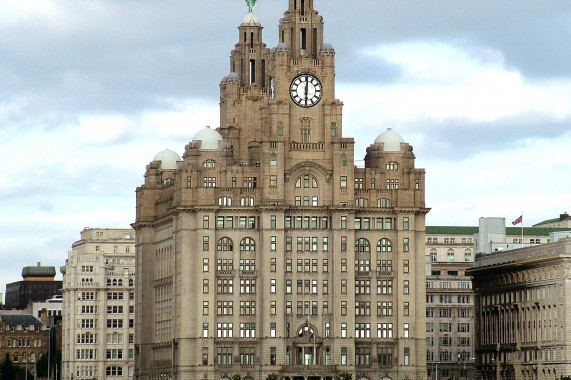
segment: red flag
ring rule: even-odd
[[[521,215],[521,216],[517,218],[517,219],[512,222],[513,225],[515,225],[519,224],[523,222],[523,215]]]

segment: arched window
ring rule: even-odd
[[[472,251],[470,249],[466,249],[464,254],[464,258],[466,262],[471,262],[472,260]]]
[[[270,166],[276,166],[277,164],[277,154],[275,153],[271,153],[270,156]]]
[[[377,206],[378,207],[384,208],[388,208],[391,207],[391,203],[390,199],[384,198],[380,198],[382,199],[378,199]]]
[[[390,240],[385,238],[383,238],[379,240],[377,244],[377,252],[392,252],[392,244]]]
[[[370,252],[370,243],[367,239],[363,238],[359,238],[355,243],[355,252]]]
[[[343,166],[347,166],[347,156],[344,152],[342,155],[341,153],[340,160],[340,165]]]
[[[297,178],[295,182],[295,187],[298,188],[317,188],[319,187],[317,179],[313,176],[309,175],[306,174]]]
[[[252,238],[246,237],[247,238],[242,239],[240,243],[240,251],[255,251],[255,242]]]
[[[303,143],[311,143],[311,123],[310,119],[305,118],[300,120],[300,142]]]
[[[254,198],[252,197],[245,197],[241,198],[241,206],[254,206]]]
[[[447,256],[447,261],[450,262],[454,262],[455,260],[455,255],[454,250],[450,249],[449,251],[448,249]]]
[[[216,166],[216,162],[214,161],[216,160],[208,159],[203,162],[203,167],[209,169],[214,169]]]
[[[314,332],[313,328],[312,327],[307,325],[308,324],[305,324],[299,328],[298,333],[298,337],[301,337],[305,335],[303,334],[313,334]]]
[[[227,196],[223,196],[218,198],[218,205],[223,206],[231,206],[232,204],[232,198]]]
[[[386,169],[389,170],[398,170],[398,168],[399,164],[396,162],[388,162],[386,165]]]
[[[233,242],[231,239],[227,237],[222,237],[224,238],[219,239],[217,245],[217,250],[220,251],[233,251]]]

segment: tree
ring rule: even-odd
[[[0,365],[0,380],[12,380],[16,378],[18,370],[10,358],[10,354],[6,353],[5,358]]]
[[[352,380],[353,375],[351,373],[347,372],[344,372],[339,374],[339,379],[344,380]]]
[[[272,373],[273,374],[269,374],[266,378],[266,380],[278,380],[278,376],[276,374]]]
[[[560,380],[571,380],[571,376],[567,375],[563,376],[562,377],[561,375]]]
[[[232,380],[241,380],[241,375],[237,374],[236,374],[232,376]]]

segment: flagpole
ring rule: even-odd
[[[522,210],[521,217],[521,246],[523,249],[523,212]]]

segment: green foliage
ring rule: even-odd
[[[237,374],[236,374],[232,376],[232,380],[241,380],[241,375]]]
[[[25,379],[26,372],[24,368],[16,365],[12,361],[8,353],[7,352],[5,358],[0,364],[0,380],[21,380]],[[33,375],[28,371],[28,379],[32,379]]]
[[[5,358],[0,364],[0,380],[12,380],[16,378],[17,370],[8,353],[6,353]]]
[[[271,374],[269,374],[266,378],[266,380],[278,380],[278,375],[277,375],[273,373]]]
[[[352,380],[353,375],[351,373],[347,372],[344,372],[339,374],[339,379],[344,380]]]
[[[571,376],[569,375],[564,375],[566,376],[561,376],[559,380],[571,380]]]

